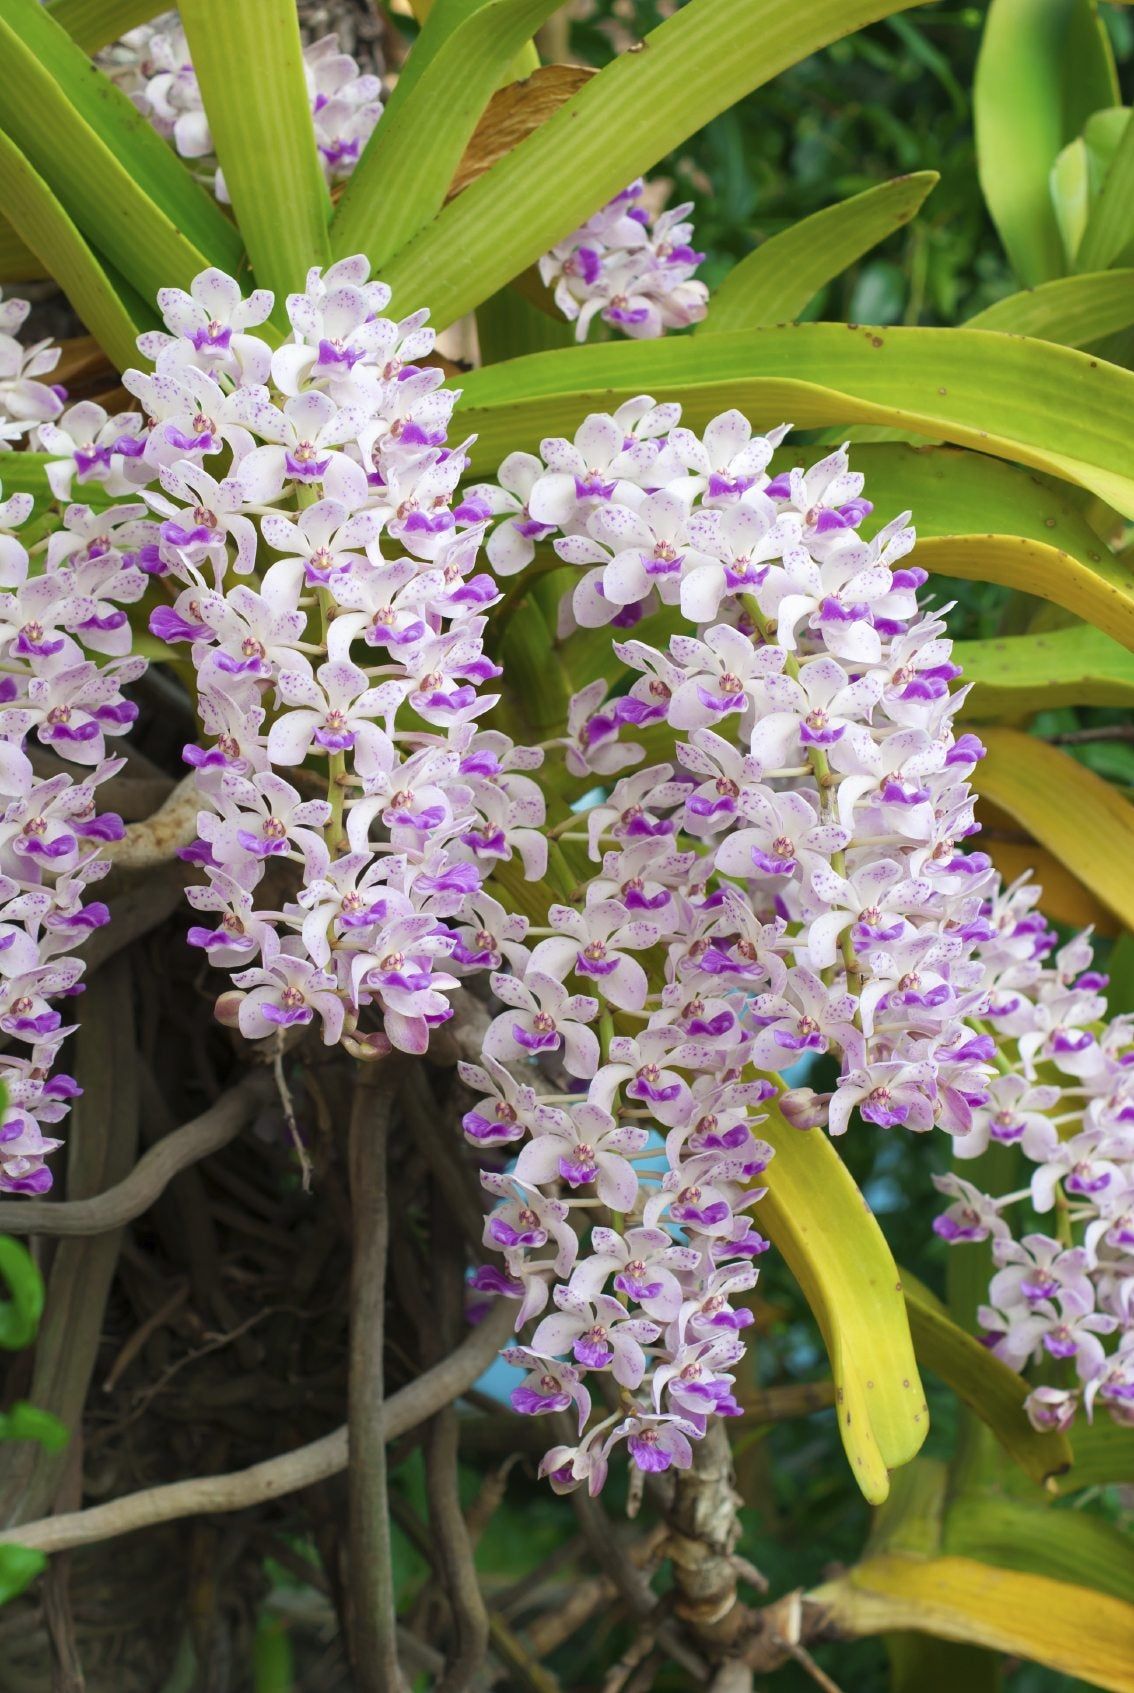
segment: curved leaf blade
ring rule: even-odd
[[[408,62],[423,54],[428,62],[408,85],[400,77],[387,107],[343,193],[332,222],[330,239],[336,258],[364,250],[376,268],[381,267],[438,213],[478,122],[516,53],[558,6],[558,0],[454,0],[436,0]]]
[[[1064,273],[1063,245],[1049,188],[1049,172],[1061,148],[1077,136],[1086,117],[1096,109],[1119,103],[1113,56],[1091,0],[991,0],[974,81],[973,105],[979,175],[984,197],[1012,263],[1023,283],[1031,286]]]
[[[974,772],[973,783],[979,795],[992,801],[1062,862],[1121,923],[1129,923],[1129,868],[1134,850],[1134,808],[1106,781],[1059,748],[1016,730],[997,728],[982,732],[987,754]]]
[[[835,324],[795,324],[738,333],[602,344],[536,354],[472,372],[463,379],[462,418],[479,436],[472,456],[476,469],[498,465],[505,452],[527,446],[542,435],[573,432],[589,409],[608,410],[643,391],[684,403],[686,423],[696,428],[728,406],[738,406],[760,424],[791,418],[800,428],[860,422],[883,423],[1031,466],[1084,486],[1125,514],[1134,515],[1134,482],[1129,463],[1129,419],[1134,413],[1134,373],[1079,352],[1043,342],[967,329],[889,328],[878,330]]]
[[[24,1246],[7,1236],[0,1236],[0,1283],[6,1288],[8,1296],[0,1301],[0,1349],[21,1350],[29,1345],[35,1337],[43,1311],[44,1299],[44,1285],[39,1270]]]
[[[889,1472],[911,1461],[928,1433],[929,1419],[911,1338],[901,1277],[879,1226],[834,1147],[822,1131],[798,1131],[773,1112],[760,1131],[775,1149],[775,1177],[754,1213],[784,1258],[803,1291],[823,1335],[834,1377],[839,1430],[856,1482],[869,1502],[879,1504],[889,1493]]]
[[[329,262],[330,196],[320,163],[307,92],[297,11],[293,0],[257,0],[255,7],[226,0],[182,0],[180,11],[221,168],[257,283],[276,293],[275,318],[286,326],[285,293],[302,289],[308,267]],[[254,94],[243,76],[234,67],[255,66]]]
[[[1111,1523],[1079,1511],[1008,1499],[991,1492],[971,1496],[961,1495],[952,1502],[945,1516],[942,1549],[946,1554],[981,1560],[997,1567],[1073,1583],[1127,1602],[1134,1596],[1134,1544]]]
[[[0,123],[38,169],[87,236],[146,297],[160,286],[187,285],[196,269],[211,263],[235,273],[244,249],[234,225],[122,91],[110,82],[37,0],[0,0],[0,36],[6,72],[0,82]]]
[[[50,188],[12,141],[0,131],[0,191],[6,211],[14,225],[64,291],[81,320],[119,370],[125,368],[136,356],[136,338],[144,324],[135,321],[95,254]]]
[[[1023,1408],[1030,1385],[953,1321],[932,1294],[904,1269],[902,1278],[913,1343],[919,1362],[942,1378],[958,1397],[986,1424],[1009,1455],[1031,1479],[1042,1485],[1067,1472],[1072,1464],[1072,1447],[1065,1435],[1052,1432],[1041,1433],[1033,1429]]]
[[[20,237],[8,218],[0,218],[0,285],[44,279],[49,274],[42,263]]]
[[[1064,705],[1120,706],[1134,703],[1134,654],[1096,629],[1076,627],[1050,632],[955,643],[954,654],[972,688],[963,705],[963,714],[970,719],[1013,718]]]
[[[701,335],[757,328],[798,318],[817,291],[860,257],[912,219],[940,179],[936,171],[925,171],[897,177],[813,214],[770,238],[736,264],[712,294],[708,315],[694,333]]]
[[[1128,118],[1117,148],[1096,200],[1090,211],[1076,257],[1076,268],[1083,271],[1103,269],[1110,265],[1134,239],[1134,111]]]
[[[1134,1693],[1134,1669],[1129,1646],[1134,1634],[1134,1606],[1093,1590],[1037,1575],[1004,1570],[964,1557],[915,1558],[896,1554],[869,1559],[841,1577],[813,1591],[808,1598],[825,1609],[836,1626],[858,1636],[904,1628],[1025,1658],[1116,1693]]]
[[[748,0],[743,29],[737,29],[735,0],[690,0],[643,40],[640,51],[619,55],[549,120],[441,212],[385,269],[399,311],[428,305],[438,328],[444,327],[503,286],[636,177],[726,107],[829,42],[908,6],[913,0],[812,0],[802,9],[796,0]]]
[[[1134,269],[1123,269],[1059,278],[1002,299],[968,320],[965,327],[1026,335],[1078,348],[1125,328],[1134,321]]]
[[[167,10],[164,0],[49,0],[46,10],[86,53],[91,55]]]

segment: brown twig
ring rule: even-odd
[[[65,1236],[91,1236],[119,1228],[146,1211],[180,1172],[227,1144],[246,1126],[269,1091],[263,1072],[252,1072],[204,1114],[161,1140],[141,1157],[124,1180],[94,1197],[60,1203],[30,1200],[20,1203],[0,1203],[0,1232]]]
[[[163,1522],[194,1516],[247,1509],[313,1485],[347,1469],[348,1437],[345,1425],[325,1436],[293,1451],[233,1473],[201,1477],[143,1490],[83,1511],[51,1516],[0,1533],[0,1544],[15,1543],[51,1553],[106,1540]],[[463,1393],[480,1376],[512,1332],[515,1313],[510,1301],[501,1301],[442,1363],[391,1395],[385,1405],[384,1432],[387,1442],[403,1435]]]
[[[349,1616],[352,1660],[360,1693],[394,1693],[404,1685],[398,1662],[386,1457],[387,1433],[383,1418],[386,1275],[390,1225],[387,1185],[387,1140],[395,1094],[395,1077],[386,1065],[359,1067],[348,1135],[352,1226],[348,1418],[349,1440]]]

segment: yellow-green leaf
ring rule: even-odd
[[[910,1332],[901,1278],[883,1234],[837,1151],[822,1131],[798,1131],[773,1111],[760,1131],[776,1150],[768,1190],[755,1209],[758,1224],[767,1232],[803,1290],[823,1336],[834,1376],[839,1430],[855,1480],[868,1501],[879,1504],[889,1493],[889,1472],[909,1462],[921,1448],[930,1424]]]
[[[1079,348],[1127,327],[1134,319],[1134,269],[1120,269],[1055,279],[998,301],[967,321],[966,327],[1026,335]]]
[[[963,667],[965,680],[973,685],[962,707],[965,715],[975,719],[1012,718],[1064,705],[1118,706],[1134,703],[1134,653],[1096,629],[1079,626],[1048,632],[957,643],[954,650],[955,661]]]
[[[946,1554],[978,1559],[1003,1568],[1069,1581],[1128,1602],[1134,1600],[1134,1541],[1106,1520],[1066,1506],[1016,1500],[984,1491],[953,1498],[944,1517],[942,1549]]]
[[[428,305],[439,328],[447,325],[504,285],[618,192],[720,112],[822,46],[912,4],[913,0],[770,0],[746,0],[740,27],[736,0],[688,0],[645,37],[638,51],[621,53],[543,125],[449,205],[396,256],[384,272],[400,312]]]
[[[1134,239],[1134,112],[1130,112],[1109,169],[1088,215],[1087,223],[1076,256],[1076,268],[1082,271],[1106,269]]]
[[[975,76],[973,101],[979,177],[987,204],[1021,282],[1031,286],[1063,273],[1065,255],[1049,190],[1048,173],[1062,147],[1076,137],[1090,112],[1118,103],[1114,58],[1092,0],[991,0]]]
[[[940,177],[936,171],[924,171],[895,178],[806,217],[767,240],[736,264],[712,294],[708,315],[696,334],[731,332],[796,319],[821,287],[914,217]]]
[[[44,279],[48,274],[43,264],[19,236],[8,218],[0,218],[0,285]]]
[[[32,248],[64,292],[82,322],[121,371],[136,358],[136,338],[142,328],[149,326],[146,317],[135,318],[86,240],[48,185],[9,137],[0,131],[0,194],[7,214],[22,237]]]
[[[1130,924],[1130,867],[1134,851],[1134,807],[1103,779],[1060,748],[1015,730],[995,727],[981,734],[988,752],[972,777],[979,795],[987,797],[1072,870],[1075,875],[1119,920]]]
[[[1134,1606],[1110,1596],[1046,1577],[1000,1569],[972,1559],[951,1556],[921,1559],[896,1554],[870,1559],[807,1596],[824,1609],[835,1627],[857,1636],[908,1629],[1021,1657],[1116,1693],[1134,1693]]]
[[[234,0],[182,0],[180,12],[225,183],[257,283],[276,292],[275,319],[286,327],[284,295],[302,289],[309,266],[329,263],[330,196],[319,160],[308,95],[295,0],[257,0],[254,6]],[[233,67],[249,67],[246,76]]]
[[[884,423],[1034,467],[1086,487],[1117,509],[1134,516],[1134,484],[1129,451],[1130,421],[1134,414],[1134,373],[1069,348],[975,329],[871,328],[833,324],[796,324],[737,333],[604,344],[533,354],[472,372],[463,379],[462,422],[480,435],[472,454],[476,468],[495,467],[508,451],[530,446],[543,435],[573,433],[589,410],[608,410],[641,392],[684,403],[686,424],[697,428],[721,410],[737,405],[760,427],[789,419],[802,428],[859,422]]]
[[[86,52],[92,54],[166,10],[165,0],[49,0],[46,10]]]
[[[1043,1484],[1066,1472],[1072,1463],[1072,1446],[1064,1435],[1033,1430],[1023,1407],[1030,1385],[955,1323],[934,1296],[906,1270],[901,1271],[914,1347],[919,1361],[943,1379],[969,1408],[984,1421],[1008,1454],[1036,1483]]]

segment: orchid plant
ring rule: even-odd
[[[552,4],[438,0],[390,96],[329,42],[302,47],[291,0],[198,0],[110,45],[115,6],[0,0],[0,36],[40,91],[0,89],[5,275],[51,270],[119,370],[129,402],[72,401],[52,377],[59,350],[19,339],[27,306],[6,300],[0,339],[1,790],[0,1065],[9,1100],[0,1137],[0,1190],[35,1196],[50,1187],[74,1080],[58,1068],[89,931],[113,920],[114,903],[86,899],[127,831],[97,800],[137,712],[129,691],[155,655],[190,682],[200,733],[187,747],[189,944],[221,974],[215,1015],[276,1063],[316,1039],[361,1071],[420,1060],[471,1004],[483,1008],[478,1049],[458,1064],[484,1200],[482,1250],[466,1284],[471,1318],[503,1303],[513,1318],[514,1410],[555,1420],[541,1469],[556,1492],[600,1493],[621,1448],[637,1474],[690,1486],[732,1417],[761,1254],[783,1253],[824,1335],[846,1453],[866,1498],[880,1505],[927,1433],[918,1361],[947,1379],[1028,1477],[1054,1488],[1102,1425],[1134,1422],[1134,1018],[1110,1011],[1088,924],[1111,926],[1130,807],[1069,756],[997,722],[1047,686],[1048,650],[1022,635],[1010,662],[953,647],[935,570],[1023,585],[1092,625],[1089,651],[1129,698],[1134,596],[1107,544],[1134,509],[1124,441],[1130,373],[1061,345],[990,332],[777,324],[917,205],[902,178],[803,225],[758,249],[709,297],[686,205],[647,213],[642,170],[783,62],[782,28],[796,57],[901,5],[872,0],[797,9],[769,0],[720,62],[726,0],[693,0],[497,157],[493,93],[506,73],[542,73],[517,55]],[[980,1281],[976,1339],[902,1276],[838,1153],[838,1138],[884,1131],[949,1141],[937,1230]],[[1011,814],[1080,875],[1085,932],[979,835],[979,802]],[[434,336],[505,289],[516,354],[451,377]],[[900,1577],[870,1623],[858,1603],[885,1563],[883,1539],[820,1596],[851,1628],[912,1626]],[[1089,862],[1036,788],[1055,758],[1097,847]],[[66,139],[91,135],[112,165],[91,197]],[[249,104],[225,71],[243,53],[263,63],[261,98]],[[726,1656],[752,1626],[732,1575]],[[845,439],[877,422],[919,441]],[[154,239],[124,240],[112,220],[130,216]],[[578,348],[596,321],[621,339]]]

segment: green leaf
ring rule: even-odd
[[[731,405],[745,411],[759,428],[789,418],[800,428],[860,422],[889,424],[1029,465],[1080,484],[1128,515],[1134,515],[1134,485],[1129,452],[1130,417],[1134,414],[1134,374],[1082,353],[1041,342],[967,329],[889,328],[882,331],[836,324],[798,324],[725,335],[679,336],[649,343],[624,341],[535,354],[472,372],[464,378],[460,415],[466,427],[479,433],[472,457],[476,469],[495,468],[505,454],[552,434],[572,434],[589,410],[608,410],[643,392],[684,403],[686,424],[695,428]]]
[[[967,579],[996,582],[1058,604],[1129,647],[1134,647],[1134,575],[1113,557],[1064,490],[1044,479],[980,455],[948,448],[864,444],[853,447],[854,466],[863,471],[879,518],[910,509],[918,532],[917,562],[931,571]]]
[[[869,1502],[880,1503],[890,1491],[889,1471],[910,1462],[925,1440],[929,1419],[911,1338],[901,1278],[881,1230],[835,1148],[823,1132],[795,1130],[773,1110],[760,1131],[773,1147],[775,1178],[755,1209],[756,1222],[767,1232],[802,1289],[823,1335],[835,1383],[839,1430],[856,1482]]]
[[[1134,653],[1088,626],[1043,633],[956,643],[953,657],[964,669],[964,681],[974,684],[964,703],[964,716],[977,719],[1014,718],[1061,706],[1112,706],[1134,704]]]
[[[203,261],[236,273],[243,247],[234,226],[124,93],[93,65],[83,51],[36,0],[0,0],[0,44],[6,73],[0,83],[0,124],[45,178],[89,240],[149,299],[160,286],[186,286]]]
[[[1134,1546],[1129,1537],[1102,1519],[1077,1510],[1020,1502],[992,1494],[962,1495],[951,1502],[945,1516],[942,1549],[945,1554],[977,1559],[1001,1568],[1031,1573],[1078,1585],[1123,1600],[1134,1600]]]
[[[1063,1483],[1063,1491],[1115,1484],[1134,1485],[1134,1429],[1117,1424],[1108,1416],[1100,1413],[1090,1425],[1080,1419],[1075,1425],[1073,1437],[1074,1463]]]
[[[0,218],[0,285],[44,279],[49,273],[37,257],[19,236],[8,218]]]
[[[887,1633],[886,1644],[891,1674],[890,1693],[956,1693],[962,1686],[966,1693],[1001,1693],[1002,1684],[997,1657],[988,1651],[950,1641],[935,1640],[911,1631]]]
[[[1134,807],[1109,784],[1062,749],[1016,730],[997,728],[982,732],[986,753],[973,775],[976,791],[1007,813],[1056,857],[1124,924],[1130,925],[1129,868],[1134,851]]]
[[[70,1439],[68,1428],[58,1418],[51,1413],[24,1402],[16,1402],[8,1412],[0,1413],[0,1440],[35,1441],[49,1451],[58,1451],[64,1448]]]
[[[766,240],[733,268],[712,294],[708,315],[695,333],[701,335],[756,328],[798,318],[817,291],[867,252],[913,218],[940,178],[936,171],[925,171],[895,178],[812,215]]]
[[[276,319],[286,326],[285,293],[302,290],[308,267],[329,262],[330,197],[319,160],[306,83],[295,0],[182,0],[180,11],[219,163],[257,283],[276,292]]]
[[[1027,335],[1077,348],[1134,324],[1134,269],[1123,269],[1059,278],[1000,300],[967,321],[966,327]]]
[[[1067,1472],[1072,1462],[1072,1446],[1063,1434],[1034,1431],[1023,1408],[1030,1385],[953,1321],[932,1294],[906,1270],[901,1271],[914,1346],[919,1362],[942,1378],[960,1398],[990,1429],[1005,1451],[1037,1484]]]
[[[1113,56],[1092,0],[991,0],[975,76],[973,102],[979,174],[983,194],[1010,259],[1022,282],[1031,286],[1063,273],[1065,253],[1049,189],[1049,172],[1061,148],[1076,137],[1091,111],[1118,103],[1118,93]]]
[[[807,1595],[826,1610],[833,1626],[854,1636],[908,1629],[1028,1659],[1115,1693],[1134,1693],[1134,1670],[1129,1649],[1134,1633],[1134,1606],[1091,1589],[1037,1575],[997,1568],[976,1560],[949,1556],[921,1558],[891,1554],[869,1559]]]
[[[168,9],[164,0],[49,0],[47,10],[55,21],[90,55],[122,37],[131,30],[150,21]]]
[[[0,1545],[0,1605],[5,1604],[23,1592],[34,1578],[41,1573],[46,1566],[46,1557],[42,1552],[12,1544]]]
[[[378,269],[431,221],[443,204],[453,176],[480,117],[516,53],[559,4],[561,0],[436,0],[406,64],[415,74],[400,76],[386,109],[346,187],[332,223],[331,240],[336,258],[364,250]]]
[[[0,1301],[0,1349],[22,1350],[34,1339],[43,1310],[44,1288],[41,1276],[29,1253],[21,1244],[9,1237],[0,1235],[0,1283],[6,1285],[9,1297]]]
[[[385,268],[399,312],[429,306],[438,329],[446,326],[510,280],[641,173],[730,105],[829,42],[903,8],[912,0],[808,0],[748,0],[742,29],[737,27],[736,0],[689,0],[631,52],[619,55],[534,133],[457,198]]]
[[[0,194],[6,211],[20,234],[62,288],[82,322],[121,371],[136,358],[136,337],[147,322],[134,319],[97,257],[53,192],[12,141],[0,130]]]
[[[1109,267],[1134,239],[1134,110],[1128,117],[1121,139],[1097,198],[1091,208],[1076,257],[1076,268],[1080,271],[1096,271]]]

